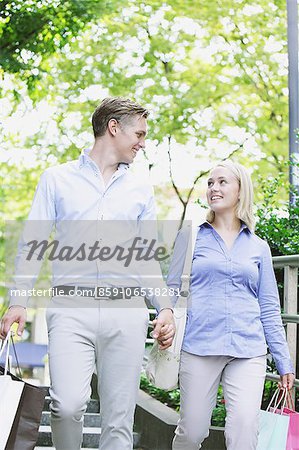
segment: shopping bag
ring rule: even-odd
[[[278,408],[281,402],[283,402],[282,410],[285,406],[286,396],[284,395],[278,400],[280,390],[278,389],[272,398],[266,411],[261,410],[259,417],[259,427],[258,442],[256,450],[286,450],[286,446],[289,426],[290,418],[288,415],[276,414]],[[273,403],[275,404],[273,410],[270,410]]]
[[[295,411],[288,408],[284,408],[283,413],[283,415],[288,415],[290,420],[289,425],[288,435],[287,439],[286,450],[299,450],[299,413]]]
[[[38,437],[39,428],[45,397],[48,392],[48,388],[36,386],[23,381],[12,374],[9,375],[15,383],[23,384],[23,389],[16,414],[12,425],[10,434],[8,438],[5,450],[32,450],[35,448]],[[0,366],[0,373],[4,370]]]
[[[22,386],[22,390],[21,394],[8,435],[8,437],[6,432],[6,445],[2,448],[0,445],[0,450],[32,450],[35,448],[38,437],[39,428],[45,397],[48,391],[47,388],[35,386],[25,382],[20,378],[10,373],[7,369],[0,366],[0,380],[6,375],[1,375],[7,372],[7,375],[15,386]],[[0,424],[0,435],[2,439],[2,427]],[[0,403],[2,405],[2,400],[1,398]],[[10,405],[8,409],[12,409]]]
[[[287,403],[286,401],[287,406],[282,409],[282,415],[289,416],[289,426],[288,433],[287,437],[286,450],[299,450],[299,413],[295,411],[295,408],[293,400],[289,391],[287,391]],[[279,408],[274,412],[277,414],[281,414],[281,410]]]
[[[176,331],[172,344],[168,349],[160,350],[158,342],[155,340],[148,357],[148,361],[145,368],[146,375],[151,384],[158,388],[168,391],[172,390],[178,387],[180,358],[181,351],[185,330],[187,306],[187,298],[189,293],[190,281],[190,275],[192,263],[192,258],[195,246],[197,232],[197,228],[193,230],[191,226],[186,226],[183,231],[187,234],[187,245],[183,270],[181,276],[181,294],[177,301],[173,311],[173,315]],[[177,248],[175,244],[174,251],[174,256],[176,256]]]
[[[1,347],[0,356],[6,351],[5,366],[2,371],[2,376],[0,376],[0,450],[5,450],[6,445],[9,437],[18,408],[24,386],[23,382],[14,381],[8,373],[8,365],[9,349],[10,335],[8,334]]]
[[[171,348],[164,350],[160,350],[157,340],[155,341],[149,355],[146,367],[146,375],[149,381],[156,387],[168,391],[177,388],[178,384],[178,380],[180,357],[180,353],[184,334],[186,319],[186,306],[181,307],[177,306],[174,309],[174,319],[176,328],[176,332]]]
[[[4,450],[6,446],[8,439],[12,429],[14,420],[16,415],[21,397],[24,386],[24,383],[13,381],[9,375],[4,375],[0,377],[0,450]]]

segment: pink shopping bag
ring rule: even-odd
[[[286,446],[286,450],[299,450],[299,413],[293,410],[288,408],[284,408],[283,411],[283,415],[289,415],[290,419],[289,426],[287,442]]]
[[[289,391],[287,391],[286,396],[287,401],[286,402],[287,406],[282,408],[282,414],[289,417],[289,426],[288,433],[287,437],[286,450],[299,450],[299,413],[295,411],[293,400]],[[274,412],[277,414],[281,414],[281,410],[277,409]]]

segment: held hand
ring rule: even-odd
[[[278,384],[279,388],[282,389],[286,389],[291,390],[293,386],[295,378],[295,376],[293,373],[290,373],[280,376],[280,381]]]
[[[13,323],[18,323],[17,333],[20,337],[22,334],[25,326],[27,315],[26,310],[27,309],[21,306],[11,306],[7,311],[3,317],[1,321],[0,330],[0,339],[5,339],[5,338],[11,327]]]
[[[155,339],[157,339],[159,344],[159,348],[163,350],[171,346],[175,332],[175,325],[173,317],[173,313],[171,309],[163,309],[159,314],[157,318],[153,321],[154,329],[152,335]]]

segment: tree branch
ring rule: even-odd
[[[185,207],[186,207],[186,203],[183,198],[174,180],[172,171],[172,167],[171,148],[171,137],[169,134],[168,139],[168,148],[167,148],[169,163],[169,173],[171,182],[174,189],[180,201],[183,205]]]

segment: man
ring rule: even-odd
[[[83,258],[83,249],[80,258],[66,262],[62,256],[53,258],[53,286],[59,286],[59,295],[54,296],[47,311],[47,320],[49,340],[49,353],[52,437],[56,450],[76,450],[81,448],[83,423],[83,417],[90,395],[90,381],[95,365],[98,374],[101,409],[101,435],[99,449],[104,450],[132,450],[132,426],[148,320],[148,313],[141,295],[127,295],[127,291],[119,290],[113,295],[107,290],[99,296],[98,286],[113,288],[117,286],[136,286],[137,273],[133,266],[119,274],[120,261],[109,261],[107,265],[95,258]],[[137,224],[155,220],[154,203],[152,189],[146,184],[138,182],[130,172],[129,167],[136,155],[145,145],[148,111],[136,103],[123,98],[105,98],[95,111],[92,120],[95,142],[90,152],[85,151],[78,160],[45,170],[40,180],[28,219],[33,225],[24,232],[41,241],[48,238],[52,225],[56,224],[59,243],[80,242],[81,247],[86,240],[92,241],[92,237],[102,235],[106,224],[110,228],[120,223],[130,229]],[[174,333],[174,325],[169,297],[152,298],[159,312],[155,325],[154,334],[163,350],[171,345]],[[15,288],[32,288],[36,275],[36,267],[40,262],[36,255],[40,248],[32,252],[26,238],[18,251],[16,272],[22,272],[21,267],[30,267],[31,274],[17,279]],[[18,322],[18,335],[22,334],[26,319],[26,298],[11,295],[9,308],[2,320],[0,331],[0,338],[4,338],[13,323]],[[127,235],[119,238],[122,242],[129,240]],[[138,286],[142,287],[143,281],[139,276]],[[115,233],[111,231],[110,236],[115,240]]]

